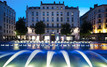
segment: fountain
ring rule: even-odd
[[[59,50],[55,51],[49,50],[33,50],[35,51],[27,50],[20,50],[22,51],[8,53],[4,54],[4,53],[0,55],[0,63],[3,63],[3,66],[0,66],[1,67],[95,67],[95,65],[93,62],[92,64],[93,60],[91,60],[90,56],[86,54],[93,54],[93,56],[94,56],[98,55],[96,56],[101,59],[98,59],[103,61],[95,61],[93,61],[98,63],[100,64],[100,67],[106,67],[107,65],[107,59],[106,59],[102,56],[97,53],[96,53],[92,51],[84,51],[74,50],[72,51],[68,50],[70,51],[61,50],[57,51]],[[25,61],[23,61],[20,59],[22,56],[26,57],[22,59]],[[77,61],[81,62],[83,64],[80,64],[79,63],[79,66]],[[20,63],[19,63],[16,61],[20,61]],[[20,58],[17,57],[19,57],[19,56],[20,54]],[[37,57],[36,58],[36,59],[33,58]],[[3,59],[4,61],[4,62],[2,61]],[[39,62],[43,61],[42,62],[42,63]],[[25,54],[26,52],[26,56]],[[28,59],[25,59],[26,58]],[[82,61],[79,61],[80,60]],[[18,64],[15,64],[16,63]]]

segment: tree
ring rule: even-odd
[[[27,32],[27,27],[25,25],[24,18],[19,18],[19,19],[16,23],[16,35],[20,35],[21,38],[21,35],[25,35]]]
[[[64,23],[66,24],[62,24],[61,27],[61,34],[64,35],[64,40],[66,40],[66,36],[71,34],[71,28],[69,23]]]
[[[84,21],[81,26],[80,33],[80,35],[84,36],[85,37],[86,37],[91,34],[91,33],[93,29],[92,24],[90,22]]]
[[[66,24],[62,24],[61,27],[61,34],[63,35],[67,35],[71,34],[71,28],[69,23],[64,23]]]
[[[45,33],[45,27],[46,27],[44,23],[41,21],[37,23],[36,22],[35,28],[35,32],[36,34],[40,34],[40,42],[41,40],[41,35]]]

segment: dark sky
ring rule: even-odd
[[[16,20],[18,20],[18,17],[23,17],[24,16],[24,17],[26,16],[25,11],[26,10],[26,5],[28,5],[30,8],[31,6],[40,6],[41,1],[43,1],[43,3],[53,3],[55,1],[57,4],[60,1],[61,3],[64,1],[66,6],[68,5],[68,6],[73,6],[73,7],[76,7],[79,6],[79,10],[80,10],[80,17],[82,15],[89,10],[89,8],[94,6],[94,4],[98,4],[101,5],[101,4],[107,4],[107,0],[4,0],[4,1],[7,1],[7,4],[11,7],[16,11]],[[3,0],[2,0],[3,1]]]

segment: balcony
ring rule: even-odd
[[[61,26],[46,26],[46,28],[61,28]]]

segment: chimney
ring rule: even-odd
[[[41,3],[42,5],[42,0]]]
[[[94,8],[98,7],[98,4],[94,4]]]
[[[26,9],[28,9],[28,5],[27,4]]]
[[[60,0],[59,3],[60,5]]]
[[[92,10],[92,7],[90,7],[90,10]]]
[[[63,3],[64,5],[64,0]]]
[[[54,3],[55,5],[55,0]]]
[[[4,4],[7,5],[7,3],[8,2],[4,1]]]

